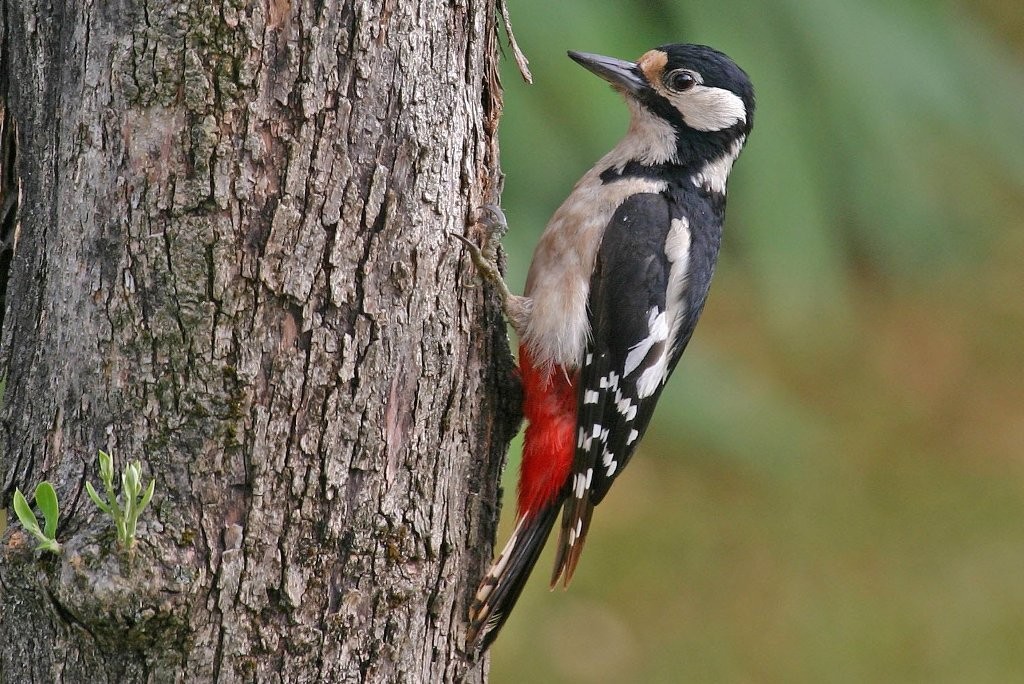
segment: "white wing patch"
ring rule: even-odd
[[[639,399],[653,395],[668,378],[668,365],[686,310],[684,295],[688,268],[691,237],[687,221],[684,217],[673,220],[666,237],[665,252],[671,265],[668,279],[666,295],[666,311],[662,313],[667,322],[666,335],[661,339],[669,339],[674,343],[664,346],[662,353],[656,361],[642,372],[637,382],[637,392]],[[627,368],[630,361],[627,356]]]
[[[624,364],[623,375],[627,375],[638,368],[654,345],[667,339],[669,328],[666,318],[666,312],[660,311],[656,308],[652,308],[648,314],[648,335],[635,345],[631,347]]]

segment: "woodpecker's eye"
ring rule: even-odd
[[[677,70],[668,74],[665,78],[665,83],[671,90],[680,92],[688,90],[698,83],[698,79],[692,72],[684,70]]]

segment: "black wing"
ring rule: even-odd
[[[647,427],[664,384],[688,342],[704,303],[719,244],[720,228],[717,223],[700,231],[680,212],[681,203],[663,194],[639,194],[628,199],[617,209],[604,235],[591,281],[589,303],[591,338],[581,367],[578,387],[577,446],[565,504],[552,586],[563,576],[566,585],[570,581],[587,533],[593,509],[628,462]]]

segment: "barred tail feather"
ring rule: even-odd
[[[550,582],[550,588],[554,590],[561,577],[564,588],[568,588],[574,574],[576,566],[579,560],[589,528],[594,506],[588,498],[569,498],[565,503],[557,546],[555,562]]]
[[[473,654],[478,648],[482,651],[489,647],[514,606],[544,546],[557,517],[560,502],[556,501],[535,513],[527,513],[521,517],[509,541],[493,563],[480,585],[470,608],[466,644],[466,651]]]

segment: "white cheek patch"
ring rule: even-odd
[[[670,96],[669,100],[678,109],[687,125],[696,130],[706,132],[724,130],[746,120],[746,110],[742,99],[734,93],[726,89],[700,85],[696,85],[688,91]]]

